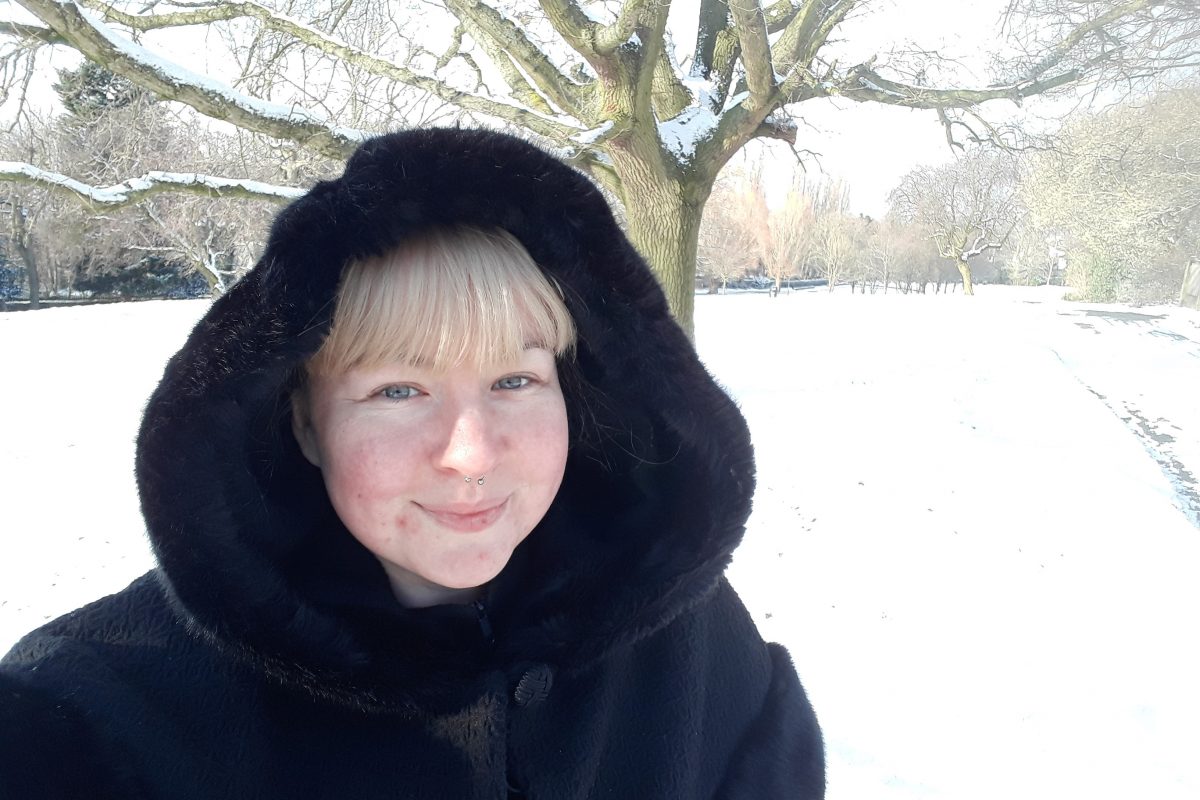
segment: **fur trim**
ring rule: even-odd
[[[319,184],[279,215],[260,263],[215,304],[174,359],[149,404],[139,436],[137,474],[144,513],[171,603],[201,635],[283,680],[336,700],[370,706],[428,706],[460,678],[464,663],[522,658],[577,666],[658,629],[713,590],[742,534],[754,486],[752,452],[744,419],[702,366],[644,261],[621,232],[601,194],[584,176],[522,139],[480,130],[425,129],[392,134],[364,143],[337,180]],[[562,371],[573,439],[564,484],[548,515],[495,584],[496,651],[464,653],[462,639],[430,635],[430,616],[396,609],[378,564],[343,529],[329,505],[319,474],[301,457],[289,431],[286,389],[290,378],[327,332],[340,270],[351,259],[383,253],[424,226],[456,223],[502,227],[521,241],[539,265],[562,286],[579,335],[576,359]],[[441,629],[475,624],[446,610]]]

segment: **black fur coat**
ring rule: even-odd
[[[785,650],[764,643],[723,573],[749,513],[754,481],[749,434],[737,408],[710,378],[668,310],[662,293],[589,180],[519,139],[480,130],[416,130],[370,140],[352,157],[341,179],[320,184],[280,214],[260,264],[211,308],[170,364],[145,413],[136,465],[143,510],[159,566],[125,590],[47,625],[19,642],[0,665],[0,798],[508,798],[567,799],[816,798],[824,796],[823,748],[817,723]],[[562,287],[580,335],[576,357],[562,369],[572,439],[564,483],[546,517],[477,604],[407,610],[397,606],[379,563],[344,530],[328,502],[319,473],[302,458],[289,431],[288,383],[327,331],[340,268],[348,259],[381,253],[424,225],[456,222],[505,228]]]

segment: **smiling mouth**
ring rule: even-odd
[[[425,513],[442,526],[456,531],[469,533],[482,531],[493,525],[503,514],[507,510],[508,497],[497,504],[478,509],[457,507],[430,507],[416,503]]]

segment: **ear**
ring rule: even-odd
[[[293,434],[305,458],[316,467],[321,468],[320,450],[317,443],[316,432],[312,424],[310,405],[308,393],[305,387],[301,387],[292,392],[291,396],[292,428]]]

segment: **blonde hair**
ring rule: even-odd
[[[504,230],[456,226],[430,229],[405,241],[384,256],[348,263],[341,278],[330,333],[308,364],[310,374],[336,374],[357,367],[399,362],[445,369],[470,361],[501,363],[513,361],[529,346],[545,347],[561,357],[575,346],[575,327],[557,285],[551,282],[516,238]]]

